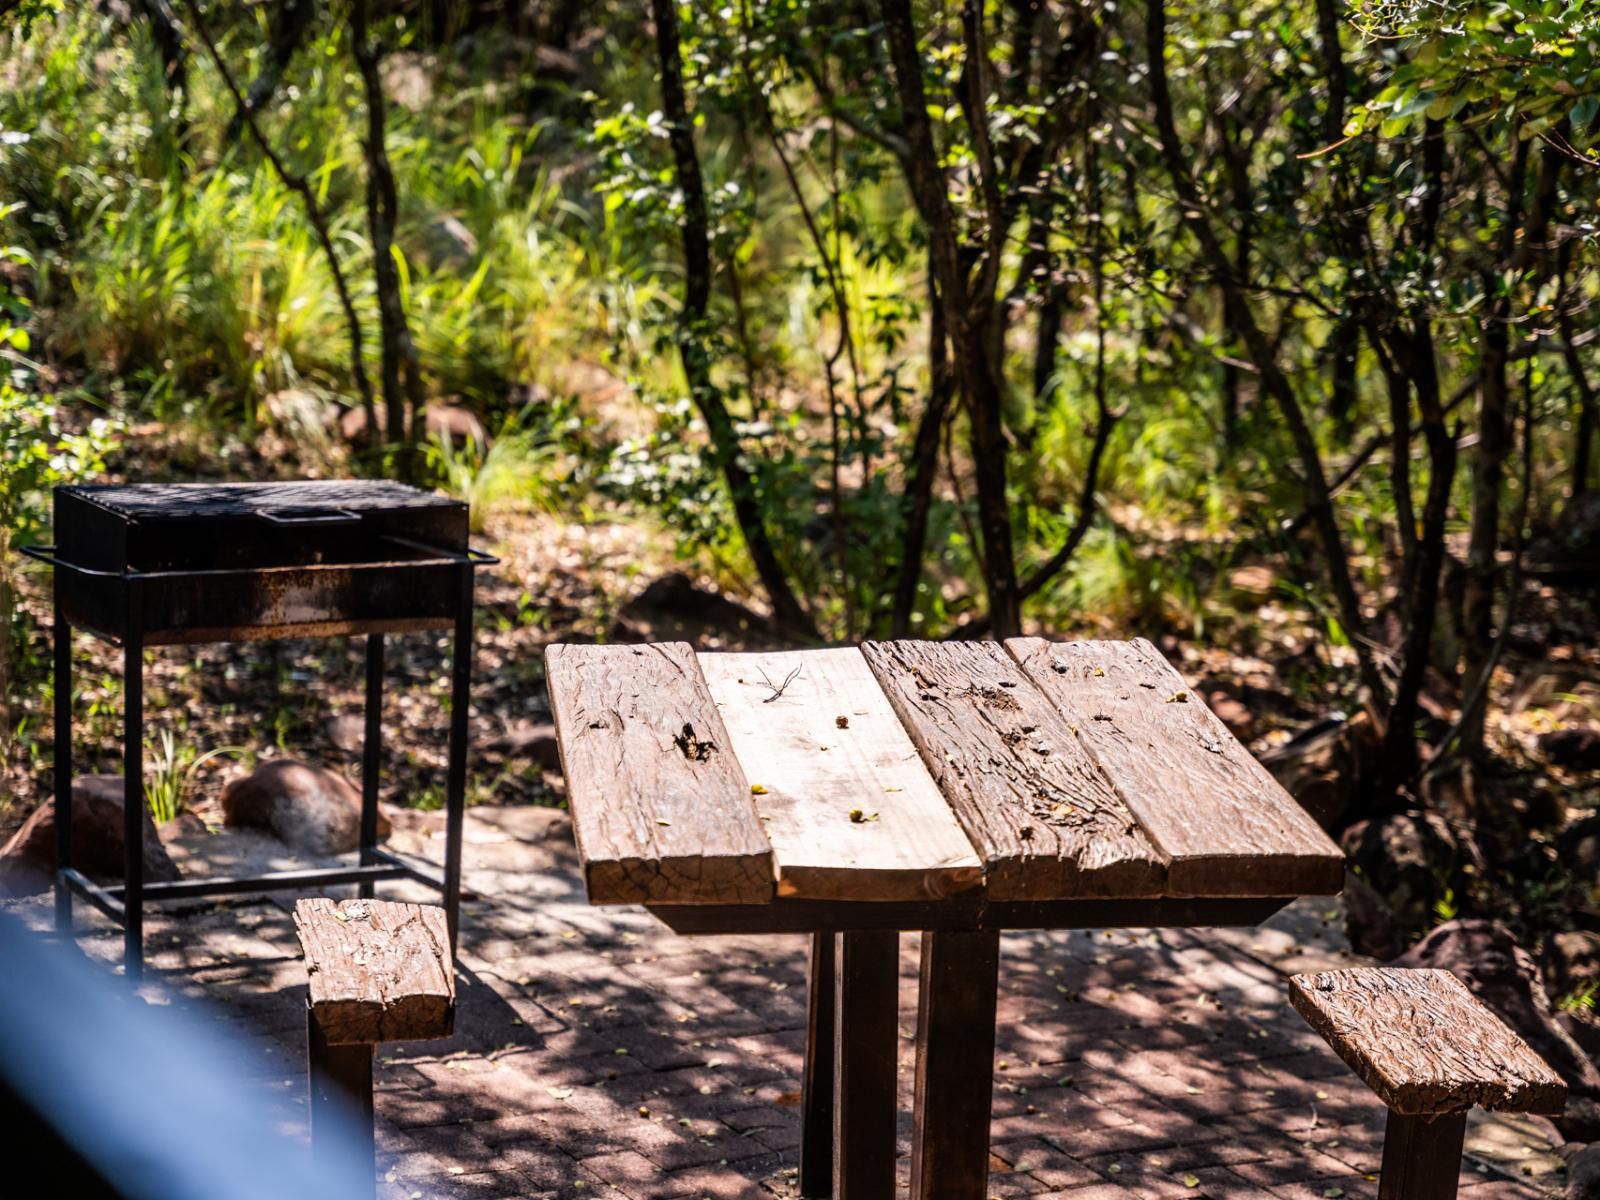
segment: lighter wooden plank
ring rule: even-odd
[[[1006,648],[1067,719],[1158,850],[1168,859],[1169,894],[1220,897],[1337,893],[1343,882],[1343,856],[1317,824],[1244,748],[1149,641],[1046,642],[1040,639],[1011,639]]]
[[[691,648],[685,642],[644,645],[552,645],[546,649],[546,676],[585,883],[591,903],[712,904],[764,903],[773,899],[774,881],[771,849],[756,814],[750,790]]]
[[[1162,895],[1165,868],[1125,805],[1091,762],[1063,719],[997,643],[987,642],[901,642],[866,643],[861,651],[985,866],[987,893],[995,899],[1128,898]]]
[[[698,660],[731,738],[731,745],[753,786],[766,789],[756,800],[775,856],[779,895],[812,899],[909,900],[941,898],[982,884],[981,863],[858,649],[843,648],[795,652],[702,654]]]
[[[324,897],[298,900],[293,917],[308,971],[308,996],[311,1011],[329,1044],[345,1044],[445,1038],[452,1033],[455,1003],[453,962],[445,912],[437,906],[370,900],[335,901]]]
[[[1561,1079],[1527,1043],[1478,1000],[1454,974],[1438,969],[1355,968],[1294,976],[1289,982],[1293,1006],[1392,1110],[1409,1116],[1458,1111],[1476,1104],[1492,1110],[1561,1113],[1568,1093]]]

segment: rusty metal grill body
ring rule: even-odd
[[[468,506],[406,485],[383,481],[310,481],[256,484],[139,484],[62,486],[55,490],[56,545],[25,551],[54,567],[57,878],[56,927],[70,933],[74,893],[123,925],[128,976],[142,973],[142,906],[149,901],[356,883],[365,897],[381,879],[411,878],[441,891],[454,945],[459,923],[461,836],[465,789],[474,567],[494,560],[468,546]],[[143,882],[143,651],[146,646],[351,634],[366,637],[366,702],[359,859],[355,866],[280,872],[255,877]],[[377,846],[377,824],[385,634],[453,630],[450,737],[446,786],[447,834],[443,870]],[[71,866],[72,634],[75,627],[122,645],[125,664],[124,762],[127,863],[123,887],[102,887]]]

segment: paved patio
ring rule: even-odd
[[[547,809],[474,808],[467,819],[467,877],[458,1032],[450,1042],[385,1047],[375,1072],[385,1198],[615,1197],[619,1200],[796,1195],[801,1054],[805,1019],[805,938],[784,936],[690,939],[671,934],[641,910],[596,910],[585,904],[565,818]],[[1375,1196],[1384,1110],[1287,1006],[1283,975],[1347,962],[1332,902],[1297,904],[1259,930],[1007,934],[1004,941],[992,1135],[991,1196],[1070,1200],[1207,1197],[1217,1200],[1329,1200]],[[241,1053],[224,1065],[276,1094],[286,1128],[304,1137],[304,978],[286,897],[198,908],[148,919],[151,1000],[200,1008],[237,1031]],[[1558,1195],[1561,1173],[1537,1120],[1475,1118],[1461,1185],[1471,1200]],[[902,938],[901,1154],[907,1153],[918,938]],[[174,839],[174,856],[198,869],[246,854],[271,859],[274,844],[189,830]],[[121,936],[91,912],[82,912],[86,953],[114,962]],[[440,843],[437,816],[411,818],[395,835],[400,848],[423,851]],[[45,904],[22,907],[36,925],[49,921]]]

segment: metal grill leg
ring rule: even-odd
[[[62,873],[71,866],[72,786],[72,629],[62,615],[58,604],[55,611],[54,628],[54,738],[54,815],[56,826],[55,928],[64,937],[71,935],[73,907],[72,893]]]
[[[833,1094],[835,1019],[835,934],[828,932],[812,934],[808,979],[808,1022],[803,1073],[800,1173],[800,1195],[808,1200],[831,1196],[833,1163]]]
[[[359,864],[369,865],[377,861],[373,853],[377,843],[378,817],[378,781],[382,742],[382,709],[385,648],[382,632],[366,635],[365,720],[362,769],[362,806],[359,849]],[[359,896],[371,899],[375,894],[375,884],[372,880],[359,883]]]
[[[136,986],[143,977],[142,933],[144,785],[142,767],[143,735],[143,630],[142,597],[138,583],[130,581],[127,590],[124,636],[125,703],[124,722],[124,834],[125,838],[124,943],[125,976]]]
[[[460,589],[453,644],[451,683],[450,737],[447,782],[447,816],[444,902],[453,956],[458,942],[461,871],[462,831],[464,815],[467,760],[468,717],[473,630],[472,626],[474,573],[470,564],[460,568]]]

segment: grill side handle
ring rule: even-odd
[[[255,511],[257,517],[272,524],[284,527],[325,527],[358,524],[361,520],[360,515],[345,509],[310,506],[285,506],[277,508],[262,508]]]

